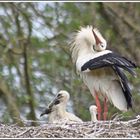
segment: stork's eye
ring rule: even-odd
[[[58,101],[57,99],[54,104],[56,105],[60,103],[59,99]]]
[[[101,44],[101,47],[104,48],[104,46],[105,45]]]
[[[62,94],[58,94],[57,97],[60,97],[61,95]]]

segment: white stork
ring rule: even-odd
[[[91,117],[91,121],[97,121],[97,106],[93,105],[92,104],[89,108],[90,113]]]
[[[73,114],[66,111],[66,106],[68,101],[70,97],[69,93],[67,91],[63,90],[59,91],[57,95],[54,99],[48,106],[47,109],[39,116],[42,116],[46,114],[48,114],[48,121],[49,123],[70,122],[82,122],[82,120],[78,117]]]
[[[132,108],[132,104],[131,93],[126,75],[125,75],[123,70],[127,71],[134,76],[135,76],[134,68],[138,67],[132,62],[124,57],[121,56],[109,50],[106,50],[106,45],[107,45],[106,41],[101,34],[97,29],[92,27],[93,26],[88,26],[84,28],[83,27],[78,31],[74,37],[74,39],[70,46],[70,49],[72,57],[73,62],[76,66],[76,69],[82,79],[89,89],[91,93],[95,99],[97,107],[98,116],[98,120],[102,119],[101,118],[101,107],[99,99],[99,96],[104,99],[104,110],[103,117],[104,115],[104,120],[106,120],[107,113],[108,111],[107,106],[107,102],[108,100],[117,108],[122,111],[126,111],[130,108]]]

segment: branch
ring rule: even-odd
[[[127,26],[128,24],[128,27],[135,31],[135,32],[140,33],[140,28],[138,24],[137,26],[137,24],[133,22],[133,20],[129,18],[126,14],[124,16],[124,13],[121,13],[121,15],[118,11],[114,10],[116,9],[114,8],[108,4],[105,4],[106,8],[107,8],[117,17],[115,18],[120,18]]]
[[[4,96],[5,102],[7,103],[10,114],[15,124],[16,123],[17,123],[21,126],[23,126],[23,122],[21,120],[18,108],[17,107],[15,100],[13,97],[13,93],[11,93],[10,89],[8,87],[4,81],[4,80],[1,79],[0,82],[0,91]]]
[[[29,76],[28,69],[29,71],[28,66],[28,62],[27,49],[28,41],[26,42],[22,41],[24,42],[22,42],[24,50],[23,52],[24,64],[24,71],[25,77],[26,91],[29,96],[29,100],[30,112],[30,118],[34,120],[36,120],[35,110],[34,105],[35,105],[34,100],[34,96],[31,90],[30,77]],[[35,125],[37,124],[33,122],[33,125]]]
[[[53,123],[43,123],[42,122],[43,126],[32,127],[32,126],[23,127],[19,127],[11,125],[9,126],[5,125],[1,125],[1,127],[0,127],[2,130],[0,134],[0,137],[11,138],[55,138],[53,139],[62,138],[83,138],[87,139],[92,138],[117,138],[139,138],[140,136],[140,128],[139,130],[140,122],[140,117],[138,116],[137,118],[129,121],[113,120],[107,121],[103,121],[89,122],[91,121],[80,123],[73,123],[75,122],[68,123],[61,121],[57,123],[51,124]],[[8,130],[8,134],[7,132]]]
[[[120,30],[118,25],[117,24],[114,20],[116,17],[116,15],[112,14],[112,11],[111,14],[108,14],[108,8],[105,6],[108,4],[100,3],[99,4],[100,8],[100,12],[108,23],[109,25],[111,23],[113,27],[113,30],[115,34],[121,36],[119,38],[122,42],[123,43],[127,46],[129,46],[129,44],[126,39],[123,35],[124,34],[120,33],[120,31],[118,30]]]

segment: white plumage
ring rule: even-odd
[[[67,91],[63,90],[59,91],[59,92],[53,101],[49,104],[47,108],[41,115],[42,117],[44,114],[48,114],[48,122],[51,123],[58,123],[73,122],[82,122],[82,120],[78,117],[75,115],[71,113],[66,111],[66,106],[68,101],[70,97],[69,93]]]
[[[92,104],[89,108],[90,113],[91,117],[91,121],[97,121],[97,116],[96,118],[97,114],[97,106],[93,105]]]
[[[128,107],[132,107],[131,100],[131,94],[126,77],[122,70],[123,69],[127,70],[129,72],[134,75],[134,71],[133,70],[136,66],[135,64],[125,58],[118,55],[109,50],[106,50],[106,45],[107,45],[106,41],[97,29],[96,29],[91,26],[87,26],[86,28],[81,28],[77,33],[71,45],[70,50],[71,50],[73,63],[75,64],[77,72],[83,80],[89,89],[91,93],[95,98],[96,99],[97,107],[100,108],[97,97],[99,96],[104,98],[107,103],[107,99],[108,100],[116,107],[122,111],[127,111]],[[100,112],[99,109],[98,112]]]

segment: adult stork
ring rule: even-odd
[[[75,115],[71,113],[66,111],[66,106],[68,101],[70,97],[69,93],[67,91],[63,90],[59,91],[57,95],[50,104],[49,104],[47,108],[40,116],[44,116],[42,115],[48,114],[48,122],[51,123],[57,123],[61,122],[61,123],[65,122],[63,123],[68,122],[82,122],[82,120],[78,117]]]
[[[91,93],[94,97],[96,102],[98,115],[98,120],[102,119],[101,118],[101,111],[102,113],[99,97],[103,98],[104,100],[104,108],[103,119],[106,120],[108,110],[107,106],[107,102],[108,100],[117,108],[122,111],[126,111],[130,108],[132,108],[132,97],[130,88],[128,84],[128,80],[124,72],[125,69],[127,71],[134,76],[136,75],[135,71],[134,70],[137,66],[132,62],[126,58],[119,55],[109,50],[106,50],[107,43],[99,31],[91,26],[86,26],[88,27],[81,27],[81,29],[75,34],[74,39],[70,46],[70,49],[72,57],[73,62],[76,66],[76,69],[82,79],[89,89]]]

